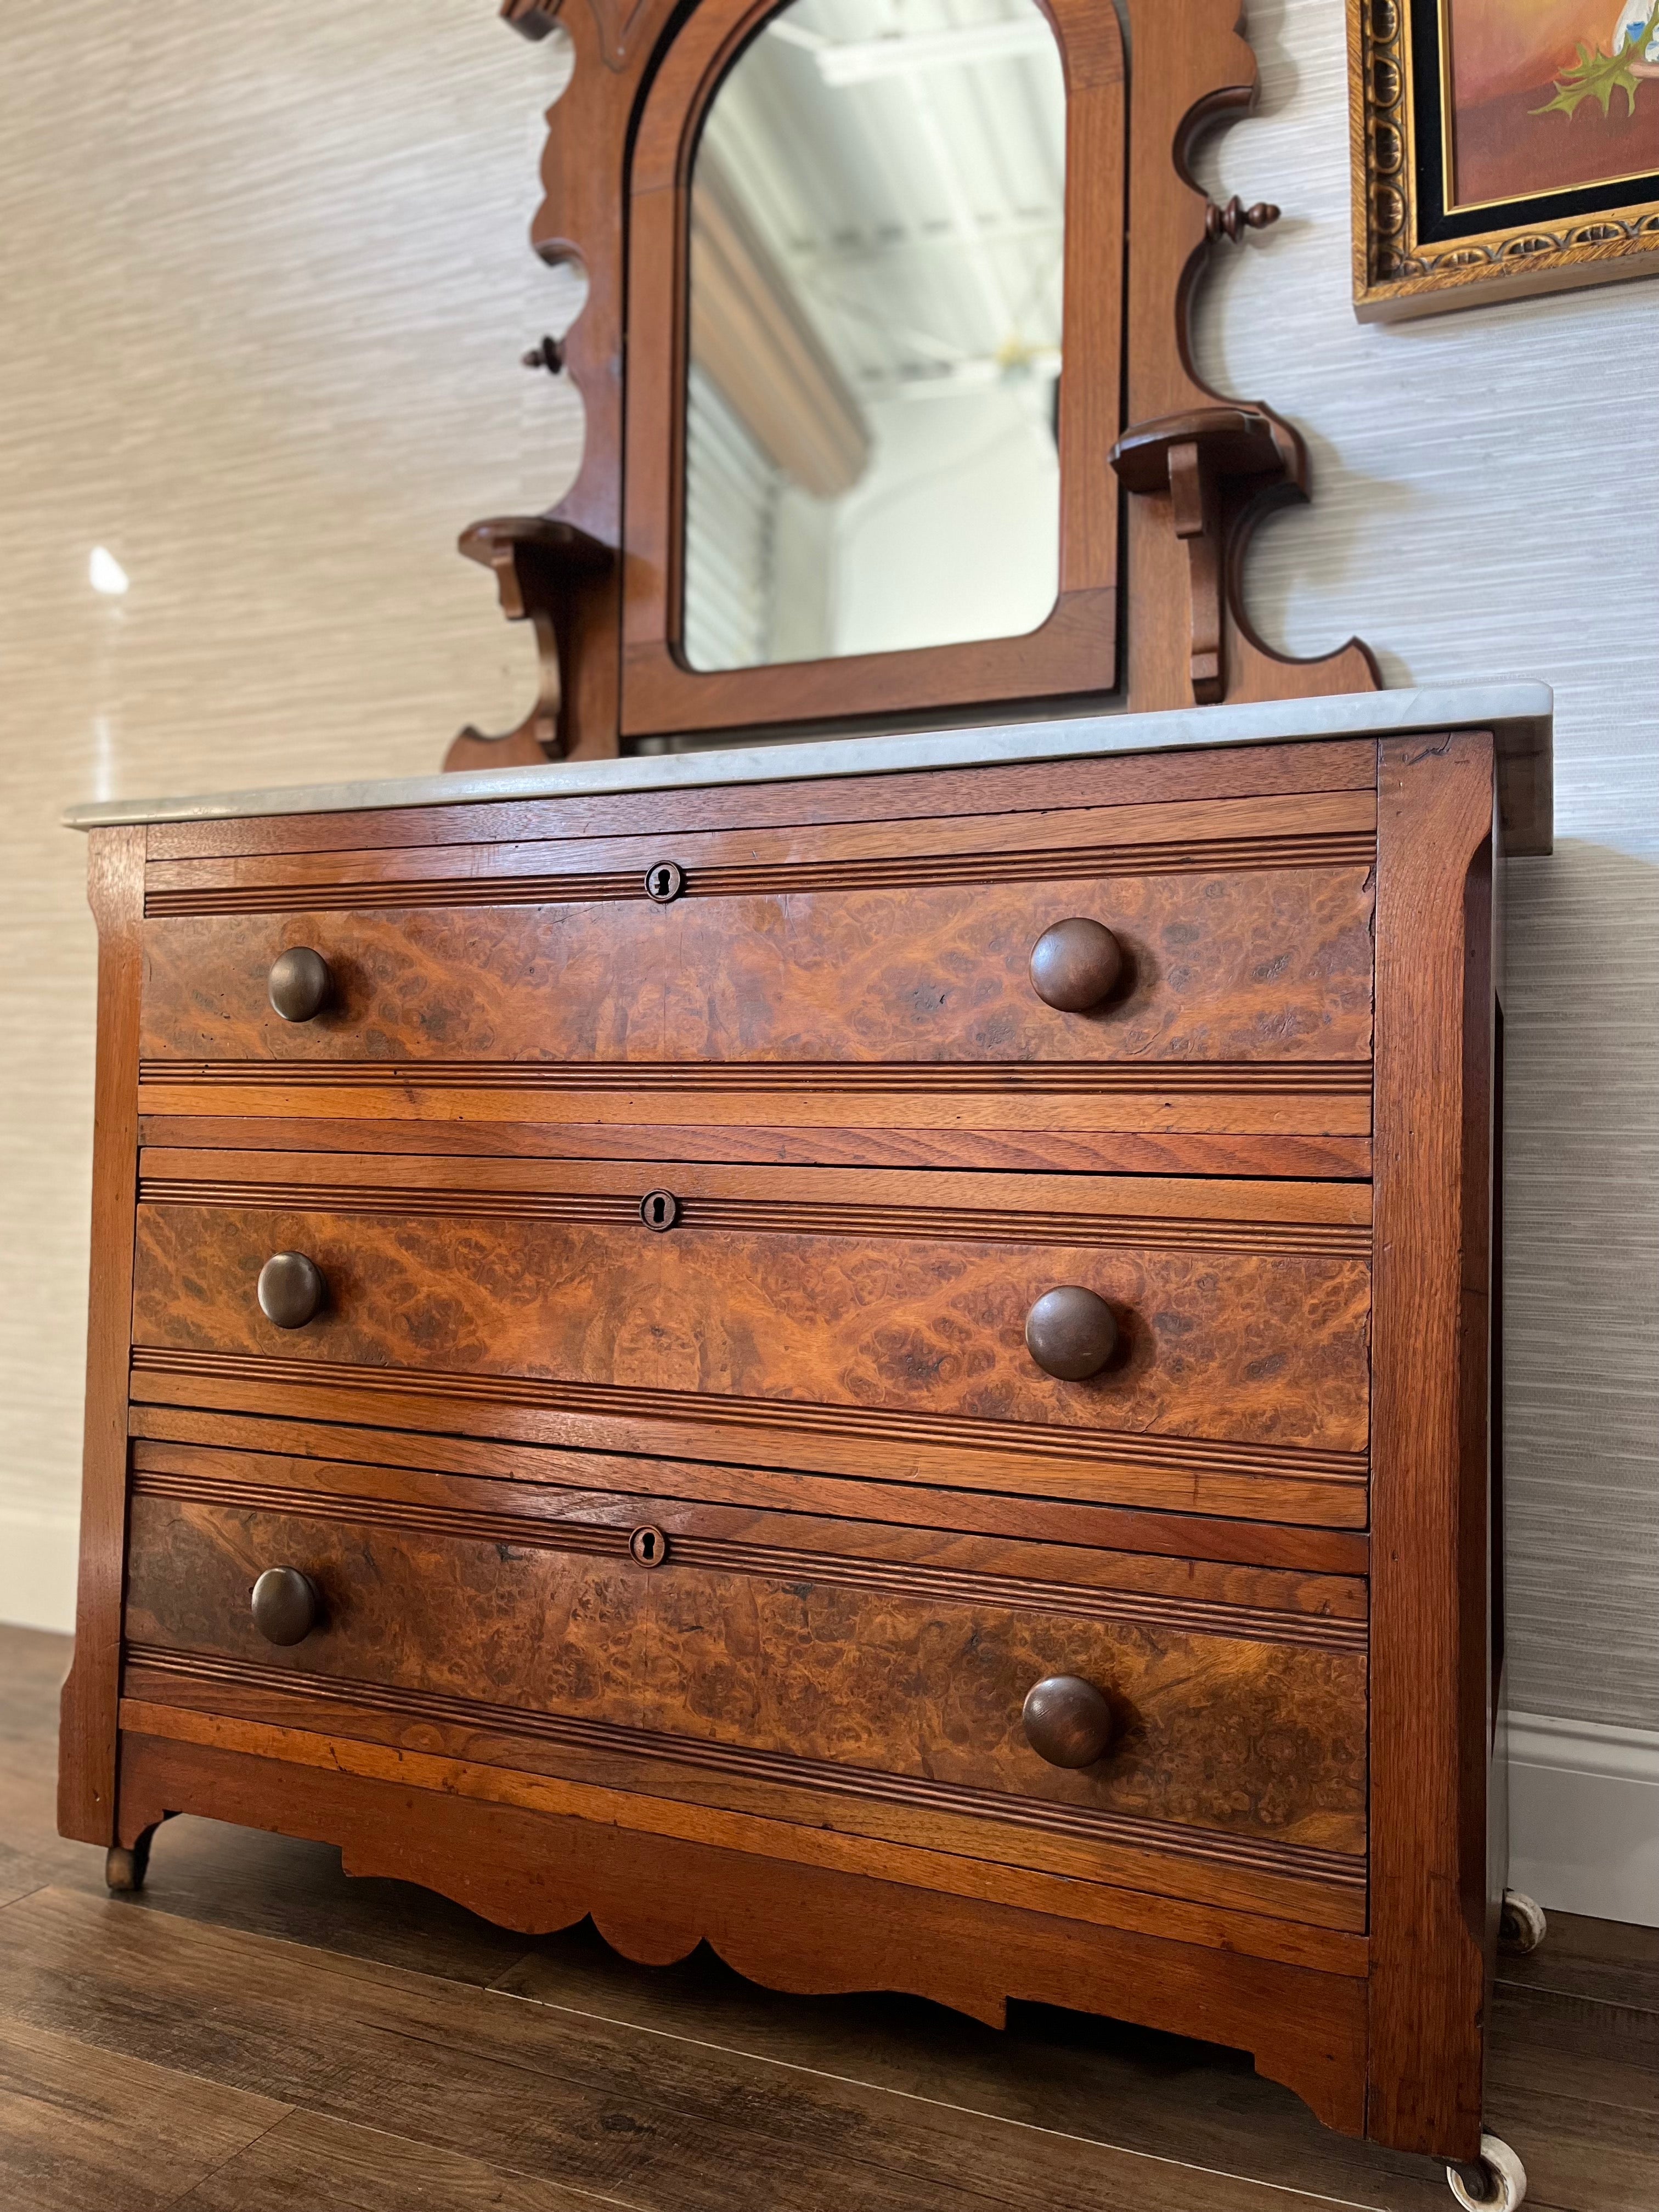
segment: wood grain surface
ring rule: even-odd
[[[1283,1155],[1269,1142],[1252,1146],[1254,1171],[1295,1172],[1302,1139],[1334,1137],[1369,1141],[1372,1082],[1369,1062],[1060,1062],[1045,1065],[938,1063],[543,1063],[522,1061],[149,1061],[140,1064],[140,1116],[375,1117],[385,1122],[446,1123],[469,1130],[496,1125],[585,1126],[600,1154],[609,1149],[611,1127],[652,1129],[652,1146],[672,1150],[680,1127],[734,1130],[741,1145],[757,1125],[812,1158],[865,1160],[859,1139],[873,1129],[876,1146],[904,1146],[914,1130],[927,1150],[966,1142],[967,1159],[951,1152],[948,1164],[1007,1165],[1006,1139],[1029,1158],[1034,1129],[1060,1137],[1055,1157],[1039,1152],[1036,1165],[1067,1166],[1097,1137],[1164,1144],[1172,1137],[1292,1139]]]
[[[1097,1173],[1153,1176],[1364,1179],[1370,1174],[1370,1143],[1368,1136],[1117,1130],[1072,1131],[1056,1127],[780,1127],[764,1121],[662,1127],[653,1123],[429,1119],[416,1121],[384,1112],[372,1120],[358,1111],[337,1116],[203,1111],[182,1114],[141,1113],[140,1144],[170,1148],[261,1148],[363,1154],[436,1152],[535,1159],[600,1158],[962,1170]],[[209,1096],[196,1102],[205,1108],[234,1103]]]
[[[828,1867],[1185,1940],[1189,1934],[1320,1971],[1359,1972],[1366,1948],[1364,1867],[1358,1857],[1127,1817],[988,1801],[947,1785],[749,1753],[712,1753],[683,1738],[667,1746],[568,1718],[527,1716],[433,1695],[248,1668],[238,1662],[162,1654],[136,1645],[121,1724],[127,1732],[282,1760],[306,1774],[319,1767],[630,1831],[714,1844],[769,1860]]]
[[[1355,1252],[1366,1249],[1372,1202],[1369,1184],[1239,1178],[1194,1182],[1182,1176],[933,1173],[924,1179],[873,1168],[817,1174],[763,1165],[645,1164],[605,1160],[421,1157],[417,1145],[402,1145],[405,1158],[383,1158],[375,1147],[343,1159],[307,1150],[274,1158],[269,1148],[148,1146],[139,1165],[144,1188],[156,1203],[244,1204],[276,1182],[290,1193],[345,1200],[359,1211],[506,1209],[553,1214],[574,1203],[633,1218],[641,1191],[673,1173],[684,1217],[734,1223],[742,1212],[850,1225],[855,1218],[898,1233],[922,1220],[945,1230],[1002,1220],[1023,1230],[1226,1248]]]
[[[1201,374],[1193,341],[1192,315],[1209,260],[1225,251],[1210,225],[1210,204],[1188,158],[1195,134],[1206,125],[1247,112],[1255,105],[1258,67],[1234,0],[1194,0],[1181,8],[1145,9],[1135,24],[1130,122],[1130,194],[1136,234],[1158,240],[1156,252],[1131,251],[1127,272],[1125,416],[1128,425],[1149,423],[1227,401]],[[1321,659],[1297,661],[1269,647],[1253,626],[1242,598],[1251,526],[1265,512],[1307,495],[1306,456],[1299,434],[1280,422],[1279,434],[1297,456],[1296,485],[1223,486],[1219,501],[1227,536],[1218,641],[1227,699],[1237,702],[1376,689],[1382,680],[1373,655],[1356,640]],[[1127,684],[1132,708],[1170,708],[1192,700],[1193,603],[1188,546],[1176,532],[1172,499],[1166,494],[1126,501]]]
[[[664,1529],[682,1564],[809,1572],[915,1591],[926,1586],[1024,1601],[1041,1586],[1047,1603],[1184,1626],[1210,1625],[1277,1640],[1362,1649],[1367,1607],[1364,1539],[1341,1565],[1248,1560],[1228,1525],[1089,1510],[1059,1521],[1024,1500],[1010,1501],[1009,1528],[995,1536],[963,1509],[982,1502],[934,1492],[906,1502],[889,1486],[841,1484],[814,1475],[746,1482],[742,1470],[636,1462],[618,1455],[546,1454],[376,1431],[356,1439],[356,1457],[324,1455],[354,1449],[346,1431],[295,1436],[291,1454],[259,1447],[281,1424],[226,1423],[224,1441],[161,1440],[134,1435],[131,1486],[136,1493],[313,1513],[392,1526],[414,1521],[432,1532],[499,1536],[513,1543],[622,1556],[629,1530],[645,1522]],[[874,1519],[873,1510],[908,1504],[913,1519]],[[1271,1551],[1291,1531],[1248,1531]],[[1164,1548],[1134,1549],[1139,1536]]]
[[[141,922],[145,830],[140,827],[96,832],[90,841],[88,895],[99,933],[99,1000],[91,1271],[88,1316],[85,1414],[75,1662],[64,1692],[58,1820],[64,1835],[106,1844],[113,1838],[117,1805],[115,1726],[125,1519],[127,1376],[137,1164],[137,1103],[142,961]]]
[[[483,1705],[574,1717],[636,1734],[771,1753],[781,1759],[916,1777],[933,1784],[1346,1852],[1364,1850],[1364,1655],[1043,1610],[1039,1586],[1023,1605],[974,1600],[967,1577],[948,1596],[817,1577],[799,1558],[737,1573],[677,1562],[647,1571],[631,1560],[305,1515],[300,1499],[281,1513],[145,1496],[134,1503],[125,1633],[134,1644],[229,1657],[296,1674],[352,1679]],[[1069,1672],[1097,1680],[1111,1695],[1124,1735],[1101,1766],[1078,1773],[1048,1766],[1024,1742],[1019,1710],[1026,1691],[1042,1676]],[[246,1590],[258,1572],[273,1565],[298,1565],[323,1593],[325,1624],[289,1651],[267,1645],[252,1627]]]
[[[167,2024],[171,2060],[216,2083],[244,2086],[441,2148],[509,2151],[517,2171],[574,2181],[641,2209],[750,2205],[804,2212],[841,2203],[858,2212],[956,2212],[981,2197],[988,2172],[1010,2202],[1084,2212],[1188,2212],[1191,2171],[1110,2158],[1097,2138],[1059,2160],[1042,2131],[968,2111],[951,2122],[946,2100],[881,2094],[781,2036],[770,2051],[730,2031],[680,2036],[670,2023],[608,2019],[601,1996],[575,2008],[514,2001],[407,1968],[58,1893],[30,1902],[11,1929],[6,2008],[113,2051],[137,2050],[157,2014]],[[1012,1915],[1002,1922],[950,1900],[915,1902],[867,1885],[811,1879],[782,1884],[764,1917],[743,1910],[741,1867],[691,1848],[664,1858],[668,1880],[656,1885],[627,1839],[558,1838],[556,1870],[545,1823],[436,1807],[428,1843],[453,1865],[495,1860],[536,1887],[550,1914],[590,1882],[603,1919],[640,1942],[667,1934],[676,1898],[707,1897],[711,1936],[724,1954],[812,1987],[798,1931],[820,1919],[843,1928],[854,1958],[896,1990],[953,1955],[966,1961],[956,1990],[981,2018],[1001,2015],[994,1955],[1019,1997],[1073,1991],[1147,2011],[1154,1989],[1187,2033],[1222,2034],[1261,2052],[1263,2069],[1309,2081],[1322,2110],[1353,2109],[1354,1991],[1330,1978]],[[324,1785],[319,1794],[349,1838],[349,1860],[370,1866],[395,1790]],[[286,1777],[254,1761],[224,1760],[220,1778],[243,1818],[269,1814]],[[182,1759],[149,1764],[146,1780],[199,1792],[204,1773]],[[1267,2191],[1223,2198],[1224,2212],[1267,2212]],[[959,2176],[968,2143],[980,2187],[965,2191]],[[616,1966],[619,2005],[633,1977]]]
[[[1129,1509],[1139,1515],[1221,1516],[1359,1533],[1369,1522],[1367,1462],[1364,1455],[1085,1428],[998,1423],[942,1415],[563,1382],[539,1378],[399,1369],[313,1359],[135,1346],[129,1393],[135,1407],[211,1409],[217,1416],[273,1416],[283,1423],[359,1424],[455,1437],[674,1458],[716,1458],[726,1465],[804,1478],[809,1473]]]
[[[1344,792],[1376,794],[1376,740],[1369,738],[1104,755],[1086,758],[792,781],[782,754],[776,780],[740,786],[684,786],[667,790],[322,813],[208,817],[152,824],[148,851],[153,862],[228,856],[475,844],[664,832],[1022,814],[1054,809]]]
[[[699,896],[658,907],[639,894],[593,902],[170,917],[146,923],[143,1055],[149,1061],[457,1061],[831,1065],[836,1063],[1366,1062],[1370,1047],[1370,865],[1345,866],[1209,875],[1064,876],[1047,881]],[[1079,913],[1106,922],[1123,945],[1129,981],[1098,1013],[1063,1014],[1036,999],[1027,972],[1033,944],[1049,924]],[[269,1006],[265,981],[278,954],[297,944],[321,951],[336,978],[336,1003],[312,1023],[284,1024]]]
[[[0,2017],[0,2184],[11,2212],[77,2212],[95,2206],[102,2212],[166,2212],[193,2199],[194,2189],[283,2118],[289,2107],[272,2099],[190,2076],[131,2055],[96,2054],[80,2040],[19,2019]]]
[[[548,1747],[556,1723],[505,1730],[478,1717],[453,1726],[442,1717],[416,1726],[392,1713],[392,1692],[342,1693],[319,1709],[319,1682],[250,1685],[229,1662],[183,1661],[198,1677],[185,1705],[176,1680],[146,1658],[134,1681],[167,1686],[167,1702],[125,1698],[121,1723],[127,1735],[281,1763],[302,1790],[322,1771],[396,1784],[399,1788],[732,1850],[752,1861],[762,1881],[768,1862],[834,1869],[1102,1925],[1209,1943],[1322,1971],[1359,1975],[1367,1953],[1364,1882],[1346,1878],[1355,1861],[1269,1843],[1249,1844],[1126,1820],[1107,1833],[1109,1816],[1099,1816],[1088,1839],[1003,1820],[817,1788],[792,1791],[738,1774],[713,1789],[690,1761],[629,1760]],[[152,1819],[137,1795],[131,1800],[135,1834]],[[240,1713],[211,1711],[216,1701],[243,1707]]]
[[[1475,2156],[1481,2129],[1485,2003],[1497,1931],[1492,1887],[1504,1881],[1502,1848],[1490,1866],[1491,1820],[1503,1819],[1504,1772],[1490,1773],[1496,1700],[1488,1561],[1491,1536],[1488,1361],[1492,1093],[1492,880],[1487,848],[1494,823],[1492,740],[1462,733],[1389,742],[1382,747],[1381,902],[1378,918],[1378,1139],[1376,1169],[1375,1697],[1372,1707],[1376,1955],[1371,1989],[1371,2132],[1401,2147]]]
[[[1320,1590],[1319,1609],[1346,1616],[1352,1608],[1332,1590],[1365,1575],[1370,1546],[1364,1532],[1048,1500],[968,1488],[800,1474],[783,1469],[561,1449],[436,1433],[412,1433],[137,1401],[128,1414],[134,1469],[270,1483],[356,1495],[428,1496],[427,1485],[465,1477],[472,1497],[516,1511],[515,1497],[602,1498],[616,1512],[629,1496],[653,1500],[647,1519],[703,1507],[743,1517],[698,1524],[729,1530],[757,1512],[805,1513],[825,1527],[842,1521],[880,1526],[883,1547],[909,1541],[951,1547],[958,1535],[989,1535],[1062,1549],[1074,1573],[1097,1559],[1102,1574],[1119,1577],[1130,1554],[1162,1562],[1194,1595],[1226,1595],[1245,1602],[1297,1605],[1286,1593],[1308,1577]],[[1269,1583],[1211,1583],[1211,1566],[1266,1571]]]
[[[690,799],[723,794],[739,819],[752,805],[760,818],[748,827],[647,826],[668,793],[635,793],[630,821],[582,829],[583,800],[556,801],[540,834],[458,845],[443,838],[437,812],[425,809],[432,842],[412,843],[385,833],[398,817],[356,813],[338,822],[380,830],[384,842],[148,860],[145,903],[150,915],[386,902],[480,904],[638,896],[647,869],[667,854],[690,875],[700,896],[782,887],[842,888],[886,879],[1041,880],[1085,859],[1103,873],[1215,872],[1224,866],[1278,869],[1354,856],[1376,841],[1375,790],[1333,790],[1091,805],[1064,802],[1021,811],[967,810],[930,818],[918,799],[871,819],[776,821],[774,787],[687,793]],[[1099,762],[1079,762],[1085,787]]]
[[[138,1209],[133,1335],[138,1346],[453,1375],[514,1376],[604,1389],[928,1414],[1018,1426],[1196,1437],[1358,1455],[1367,1445],[1369,1264],[1359,1256],[1182,1249],[1000,1237],[816,1233],[685,1225],[657,1236],[634,1219],[501,1218],[491,1213],[331,1213],[312,1208],[147,1204]],[[1091,1381],[1062,1383],[1038,1370],[1024,1344],[1024,1316],[1047,1289],[1077,1281],[1111,1304],[1122,1336],[1116,1360]],[[287,1249],[311,1256],[328,1283],[329,1307],[303,1330],[277,1331],[259,1310],[252,1288],[265,1259]]]
[[[292,2132],[281,2122],[198,2187],[213,2212],[285,2212],[293,2197],[401,2212],[419,2182],[452,2204],[541,2212],[521,2133],[513,2132],[517,2175],[503,2173],[501,2117],[457,2112],[456,2072],[480,2063],[469,2007],[488,2025],[507,1999],[573,2046],[562,2084],[602,2049],[641,2054],[640,2094],[685,2092],[708,2067],[750,2066],[753,2092],[738,2106],[749,2152],[740,2172],[768,2212],[798,2170],[799,2117],[772,2095],[858,2085],[872,2120],[886,2107],[942,2152],[1005,2136],[1018,2153],[1019,2199],[1034,2206],[1189,2212],[1196,2166],[1210,2206],[1265,2212],[1267,2189],[1388,2212],[1437,2212],[1447,2200],[1438,2166],[1333,2135],[1297,2099],[1251,2072],[1249,2055],[1030,2004],[1010,2006],[1003,2029],[896,1995],[793,1996],[741,1979],[707,1947],[673,1966],[633,1964],[588,1928],[542,1939],[513,1936],[407,1884],[346,1877],[336,1848],[188,1816],[161,1830],[143,1894],[107,1901],[92,1848],[59,1844],[61,1887],[48,1899],[37,1875],[27,1919],[10,1922],[0,1943],[0,2019],[9,2098],[0,2109],[0,2187],[31,2212],[155,2212],[146,2168],[128,2180],[118,2154],[137,2139],[185,2166],[216,2136],[200,2092],[300,2100]],[[1650,2091],[1658,2062],[1656,1932],[1553,1914],[1543,1953],[1501,1963],[1492,2006],[1487,2122],[1522,2151],[1535,2200],[1573,2212],[1647,2212],[1659,2169]],[[0,1780],[0,1857],[27,1839],[28,1804],[48,1806],[53,1690],[67,1655],[66,1639],[0,1630],[9,1759]],[[352,2001],[349,1976],[404,1970],[453,2016],[415,2037],[381,2033]],[[836,2202],[893,2212],[862,2127],[844,2141]],[[387,2058],[428,2070],[431,2111],[384,2109]],[[614,2112],[616,2057],[592,2073],[594,2104],[560,2120],[585,2144],[590,2109]],[[357,2122],[319,2118],[318,2103],[348,2110],[357,2068],[383,2109]],[[501,2046],[500,2081],[523,2083],[530,2045]],[[685,2166],[675,2166],[647,2207],[684,2205]],[[614,1866],[617,1894],[647,1886],[636,1860]],[[863,1929],[872,1947],[898,1939],[872,1905]],[[290,2013],[272,1976],[271,1960],[294,1962]],[[637,2129],[605,2135],[624,2157],[641,2142]],[[982,2201],[978,2165],[954,2208]],[[1165,1900],[1170,1921],[1220,1917]],[[1252,1992],[1265,2036],[1272,1999],[1265,1984]],[[556,2131],[547,2171],[567,2172],[568,2154]],[[524,2109],[545,2112],[547,2089],[532,2082]],[[944,1950],[930,1917],[918,1942]],[[915,2204],[915,2173],[894,2185]],[[1304,2020],[1319,1982],[1302,1984]],[[289,2052],[312,2073],[284,2071]]]

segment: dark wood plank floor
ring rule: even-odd
[[[1017,2008],[1006,2034],[905,1998],[787,1998],[743,1983],[705,1952],[667,1971],[634,1967],[585,1930],[531,1943],[404,1884],[346,1881],[331,1850],[185,1819],[159,1834],[146,1892],[135,1900],[105,1894],[100,1854],[56,1838],[52,1814],[57,1686],[68,1662],[67,1639],[0,1627],[0,2205],[8,2212],[572,2212],[602,2205],[664,2212],[1285,2212],[1290,2205],[1450,2212],[1440,2168],[1337,2138],[1237,2054],[1038,2008]],[[1490,2119],[1526,2160],[1534,2204],[1559,2212],[1654,2212],[1659,2206],[1659,1932],[1559,1917],[1541,1953],[1507,1966],[1497,1999]]]

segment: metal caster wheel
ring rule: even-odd
[[[130,1849],[116,1844],[107,1850],[106,1863],[106,1886],[112,1893],[125,1894],[136,1893],[143,1888],[148,1868],[151,1842],[154,1829],[143,1832]]]
[[[1499,1942],[1505,1950],[1524,1956],[1538,1949],[1548,1932],[1546,1911],[1529,1895],[1513,1890],[1504,1891],[1499,1927]]]
[[[1447,2178],[1453,2196],[1466,2212],[1517,2212],[1527,2195],[1527,2178],[1523,2164],[1511,2148],[1500,2138],[1483,2133],[1480,2160],[1474,2165],[1447,2164]]]

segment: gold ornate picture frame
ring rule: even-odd
[[[1348,0],[1355,308],[1360,320],[1400,319],[1538,293],[1659,273],[1659,0]]]

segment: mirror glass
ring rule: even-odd
[[[1057,595],[1060,476],[1054,430],[1061,332],[1065,100],[1059,49],[1036,0],[793,0],[746,46],[711,104],[692,174],[683,653],[703,672],[1023,635],[1042,623]]]

